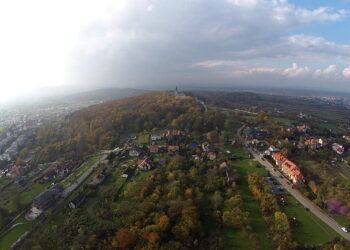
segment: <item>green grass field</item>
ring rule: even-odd
[[[326,242],[340,236],[336,232],[323,222],[317,217],[305,209],[295,198],[290,195],[285,195],[288,201],[288,205],[282,210],[288,215],[289,218],[296,217],[298,221],[298,225],[292,227],[293,229],[293,236],[297,241],[298,243],[303,244],[317,244]]]
[[[66,178],[62,181],[62,184],[65,188],[70,186],[71,185],[86,171],[101,158],[103,157],[101,156],[95,156],[90,158],[80,166],[77,168],[73,169],[72,173]]]
[[[331,123],[321,123],[317,124],[317,126],[323,129],[329,129],[337,131],[340,131],[341,129],[337,124]]]
[[[27,231],[34,225],[35,225],[37,221],[35,220],[30,222],[25,219],[23,215],[14,221],[13,224],[14,225],[18,223],[24,223],[22,224],[17,226],[10,230],[5,234],[1,237],[0,242],[0,249],[3,250],[7,249],[23,234]]]
[[[256,236],[259,243],[260,243],[261,249],[272,249],[271,241],[267,238],[268,230],[266,226],[265,222],[261,214],[258,202],[255,198],[251,193],[248,186],[247,178],[247,174],[257,172],[263,175],[266,175],[266,171],[262,168],[255,168],[257,162],[252,160],[243,160],[241,161],[237,161],[232,164],[234,169],[236,169],[239,175],[238,178],[239,188],[242,192],[242,196],[244,204],[244,210],[250,213],[249,217],[250,221],[250,225],[252,228],[252,233]],[[231,242],[230,247],[240,249],[248,249],[253,246],[247,248],[246,245],[249,245],[249,242],[243,242],[237,241],[236,237],[232,236],[230,237],[226,232],[225,237],[226,241]]]
[[[292,123],[293,121],[289,119],[280,117],[273,117],[272,119],[277,122],[284,124],[288,123]]]
[[[137,138],[137,142],[139,145],[144,144],[149,144],[150,140],[150,135],[146,133],[147,134],[139,134]]]
[[[293,239],[300,244],[320,244],[331,240],[339,236],[336,232],[310,212],[306,211],[302,205],[298,203],[291,195],[287,194],[286,195],[289,204],[281,209],[287,214],[288,218],[296,217],[299,223],[293,230]],[[247,185],[245,176],[250,173],[255,173],[257,172],[264,176],[267,176],[267,171],[263,168],[256,168],[256,162],[251,160],[236,161],[233,164],[234,169],[236,169],[239,175],[239,180],[240,186],[247,201],[246,209],[253,215],[253,225],[255,226],[257,235],[263,235],[266,230],[265,224],[260,223],[263,222],[257,202],[253,203],[249,196],[249,190]],[[261,240],[262,245],[266,247],[268,243],[263,243],[264,238]],[[258,217],[260,217],[260,222]],[[252,197],[253,201],[254,197]]]
[[[233,156],[236,156],[245,158],[249,158],[250,156],[250,155],[247,151],[243,150],[240,148],[239,148],[232,146],[225,146],[225,150],[229,150]]]

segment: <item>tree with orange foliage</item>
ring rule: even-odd
[[[117,241],[118,245],[121,249],[127,249],[131,248],[135,245],[136,241],[136,237],[135,234],[128,229],[126,228],[120,228],[116,234],[115,240]]]

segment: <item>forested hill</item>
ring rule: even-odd
[[[181,98],[176,98],[172,92],[166,91],[149,93],[124,99],[114,100],[78,111],[58,124],[46,124],[40,128],[33,146],[37,155],[36,162],[44,162],[53,161],[59,159],[79,159],[84,156],[91,154],[101,149],[109,149],[119,143],[123,138],[131,133],[136,133],[145,130],[155,130],[169,128],[175,128],[187,131],[206,132],[218,127],[220,129],[223,125],[223,117],[218,111],[212,111],[206,114],[210,119],[204,119],[204,111],[200,105],[191,97]]]

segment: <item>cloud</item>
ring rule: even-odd
[[[314,73],[315,76],[318,77],[334,78],[338,77],[339,73],[338,68],[336,65],[329,65],[328,67],[322,70],[321,69],[317,69]]]
[[[308,67],[307,66],[303,67],[299,67],[297,63],[293,63],[292,66],[293,67],[287,68],[285,69],[282,74],[289,77],[293,78],[295,77],[299,77],[308,74],[310,71]]]
[[[324,7],[308,9],[292,4],[286,0],[219,0],[215,1],[197,0],[159,1],[155,4],[148,0],[120,0],[123,9],[116,14],[111,9],[109,18],[97,18],[86,25],[82,29],[68,68],[72,82],[81,82],[89,84],[116,84],[127,86],[136,86],[149,83],[161,85],[168,84],[193,82],[206,84],[217,79],[224,84],[231,82],[233,77],[252,77],[258,75],[262,78],[274,76],[291,79],[312,76],[313,72],[311,63],[322,61],[322,65],[343,64],[350,61],[350,45],[336,43],[321,37],[304,34],[294,34],[293,30],[300,29],[306,25],[339,21],[347,17],[347,11]],[[293,62],[299,62],[288,67]]]
[[[347,78],[350,78],[350,66],[346,68],[342,71],[342,75]]]

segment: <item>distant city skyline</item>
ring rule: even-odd
[[[0,102],[20,92],[24,93],[38,87],[67,85],[84,86],[88,89],[101,87],[166,88],[189,86],[205,87],[216,85],[222,87],[235,87],[233,86],[316,89],[350,92],[350,19],[349,15],[350,1],[344,0],[303,1],[299,0],[202,0],[186,1],[121,0],[55,1],[35,0],[31,1],[18,0],[0,2],[0,25],[2,32],[0,43]]]

